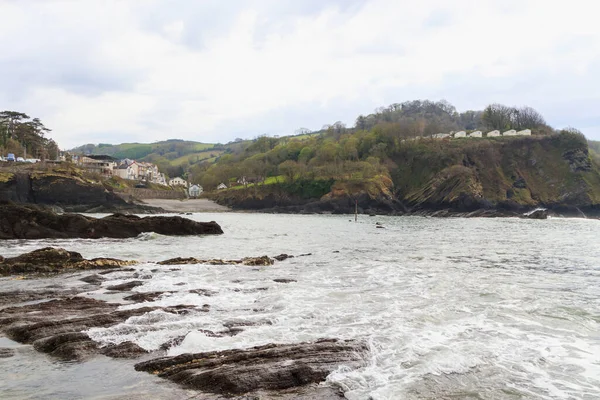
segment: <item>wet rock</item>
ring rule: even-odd
[[[135,358],[148,353],[148,351],[142,348],[138,345],[132,342],[128,341],[115,345],[111,345],[100,349],[100,353],[107,356],[114,358]]]
[[[0,358],[9,358],[13,356],[14,356],[14,349],[8,348],[0,348]]]
[[[159,349],[166,351],[173,347],[180,345],[184,340],[186,338],[187,334],[185,335],[178,336],[160,345]]]
[[[223,234],[222,228],[215,222],[199,222],[176,216],[155,216],[143,218],[133,215],[115,214],[99,219],[76,214],[56,214],[51,210],[33,205],[6,203],[0,203],[0,239],[32,239],[55,238],[99,238],[103,237],[120,238],[128,238],[135,237],[144,232],[153,232],[165,235],[184,235]]]
[[[0,275],[27,274],[58,273],[72,272],[77,270],[100,269],[118,269],[123,266],[135,264],[137,262],[105,258],[98,258],[90,260],[86,260],[78,252],[71,252],[61,248],[46,247],[14,257],[3,259],[0,263]]]
[[[80,279],[80,281],[91,284],[95,285],[99,285],[107,279],[97,274],[93,274]]]
[[[521,218],[532,219],[547,219],[549,214],[548,210],[544,209],[537,209],[533,211],[522,215]]]
[[[277,256],[272,257],[276,260],[279,261],[283,261],[289,258],[293,258],[295,256],[291,255],[285,254],[281,254]]]
[[[100,275],[105,275],[110,274],[116,272],[132,272],[136,270],[133,268],[123,268],[121,269],[115,269],[99,272]]]
[[[278,278],[277,279],[273,279],[274,282],[281,283],[289,283],[296,282],[298,281],[294,279]]]
[[[133,343],[128,342],[117,345],[101,347],[88,336],[85,332],[91,328],[108,327],[121,323],[132,317],[140,316],[152,311],[161,310],[167,312],[180,314],[189,312],[195,307],[186,305],[170,307],[144,307],[128,310],[118,310],[119,305],[85,297],[73,297],[18,307],[10,307],[0,310],[0,329],[7,337],[20,343],[31,344],[36,350],[67,360],[81,360],[95,354],[104,354],[111,357],[124,358],[136,357],[146,351]]]
[[[274,264],[274,263],[273,259],[272,259],[267,256],[264,256],[260,257],[249,257],[242,259],[242,263],[245,265],[252,266],[269,266]]]
[[[193,289],[188,291],[190,293],[199,294],[197,295],[209,297],[216,295],[218,292],[207,289]]]
[[[143,285],[145,283],[142,281],[131,281],[125,283],[114,285],[109,286],[105,289],[115,291],[129,291],[135,287]]]
[[[136,364],[135,370],[149,372],[178,383],[184,386],[211,393],[239,395],[259,390],[284,390],[321,382],[334,370],[343,365],[349,368],[356,368],[363,364],[361,353],[366,352],[367,346],[356,341],[321,340],[313,343],[303,343],[287,345],[273,344],[246,349],[181,355],[174,357],[165,357]]]
[[[311,253],[304,253],[306,254],[301,254],[297,256],[299,257],[311,256],[313,254]]]
[[[169,292],[157,291],[159,292],[154,292],[136,293],[132,295],[124,297],[124,300],[132,301],[137,302],[152,302],[165,293],[171,293],[173,292]]]
[[[174,265],[197,264],[220,265],[239,265],[241,264],[251,266],[265,266],[272,265],[275,261],[267,256],[262,256],[260,257],[248,257],[238,260],[207,259],[199,259],[191,257],[189,258],[183,258],[179,257],[166,260],[157,263],[160,265]]]

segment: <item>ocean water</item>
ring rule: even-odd
[[[359,217],[320,215],[225,214],[196,214],[188,217],[203,221],[214,220],[222,225],[225,235],[200,237],[168,237],[149,233],[133,239],[7,241],[0,243],[0,255],[11,256],[45,246],[58,246],[82,253],[87,258],[105,256],[142,261],[136,268],[145,281],[134,292],[167,291],[154,302],[121,306],[127,308],[151,305],[208,304],[211,311],[177,315],[156,311],[112,327],[89,330],[90,336],[101,343],[118,343],[130,340],[151,351],[173,338],[185,336],[184,341],[168,350],[169,355],[255,346],[268,343],[291,343],[326,338],[360,338],[369,344],[364,367],[353,370],[341,367],[327,378],[329,383],[342,388],[349,399],[600,399],[600,220],[550,219],[541,221],[514,219],[442,219],[415,217]],[[0,376],[12,378],[0,380],[0,398],[62,398],[115,398],[127,394],[148,398],[179,398],[192,394],[149,374],[133,372],[132,363],[99,357],[85,363],[61,363],[14,342],[18,356],[0,360]],[[296,257],[265,267],[195,265],[157,266],[154,262],[174,257],[235,258],[288,253]],[[0,290],[54,285],[75,285],[83,274],[41,281],[0,280]],[[131,280],[130,273],[112,273],[99,289],[84,295],[115,300],[104,292],[106,286]],[[244,329],[237,336],[211,337],[205,331],[219,332],[236,325]],[[189,292],[196,289],[207,289],[207,296]],[[289,283],[274,282],[278,278],[296,280]],[[0,347],[6,347],[7,339],[0,339]],[[36,374],[24,373],[31,367]],[[75,379],[82,385],[68,384]]]

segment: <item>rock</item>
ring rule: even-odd
[[[14,356],[14,349],[8,348],[0,348],[0,358],[9,358],[13,356]]]
[[[247,257],[240,260],[233,260],[211,259],[206,260],[194,258],[192,257],[188,258],[184,258],[178,257],[158,262],[159,265],[174,265],[197,264],[220,265],[237,265],[241,264],[251,266],[265,266],[272,265],[275,261],[267,256],[262,256],[260,257]]]
[[[281,254],[272,258],[276,259],[275,260],[279,261],[283,261],[289,258],[293,258],[295,256],[291,255],[285,254]]]
[[[109,285],[106,289],[108,290],[115,291],[129,291],[135,287],[143,285],[145,283],[142,281],[132,281],[124,283],[110,286]]]
[[[286,344],[272,344],[245,349],[181,355],[173,357],[165,357],[135,364],[135,370],[149,372],[191,388],[211,393],[240,395],[258,390],[283,390],[321,382],[334,370],[343,365],[348,368],[355,368],[364,364],[361,354],[367,351],[367,346],[363,343],[355,341],[322,340],[312,343]]]
[[[81,360],[96,354],[102,354],[116,358],[131,358],[147,352],[135,344],[130,342],[101,347],[88,336],[85,332],[91,328],[98,327],[109,327],[123,322],[132,317],[140,316],[152,311],[159,310],[171,313],[183,314],[190,311],[194,306],[155,307],[144,307],[126,310],[118,310],[119,305],[85,297],[72,297],[17,307],[9,307],[0,310],[0,330],[9,338],[18,342],[32,345],[36,350],[67,360]]]
[[[222,228],[215,222],[199,222],[176,216],[155,216],[143,218],[133,215],[115,214],[99,219],[76,214],[57,214],[50,210],[32,205],[0,203],[0,239],[32,239],[55,238],[99,238],[103,237],[118,238],[126,238],[135,237],[144,232],[153,232],[165,235],[184,235],[223,234]]]
[[[154,292],[136,293],[132,295],[124,297],[124,300],[127,300],[137,302],[151,302],[155,300],[163,294],[168,292],[157,291],[159,292]]]
[[[281,283],[288,283],[297,282],[297,280],[293,279],[277,278],[278,279],[273,279],[274,282]]]
[[[544,209],[537,209],[533,211],[522,215],[521,218],[532,219],[547,219],[548,217],[548,210]]]
[[[23,274],[46,273],[60,273],[92,269],[112,269],[119,268],[123,266],[135,264],[137,262],[103,258],[98,258],[90,260],[86,260],[79,253],[71,252],[61,248],[46,247],[11,258],[6,258],[0,262],[0,275]]]
[[[107,279],[97,274],[93,274],[80,279],[80,281],[91,284],[95,285],[99,285]]]
[[[216,295],[218,292],[207,289],[192,289],[187,292],[197,294],[201,296],[205,296],[210,297]]]
[[[247,257],[241,260],[244,265],[253,266],[269,266],[274,264],[274,260],[270,258],[267,256],[264,256],[260,257]]]

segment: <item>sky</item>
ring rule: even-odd
[[[588,138],[600,140],[600,26],[597,21],[600,4],[597,0],[409,0],[0,0],[0,110],[16,110],[41,119],[53,131],[50,135],[65,149],[88,143],[151,142],[175,138],[215,143],[263,135],[287,135],[301,128],[316,130],[340,120],[352,127],[358,115],[371,113],[378,107],[414,99],[447,100],[459,110],[480,109],[491,103],[533,107],[543,114],[550,125],[556,128],[571,126],[582,130]]]

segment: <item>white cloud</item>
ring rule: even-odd
[[[0,47],[0,74],[15,81],[7,92],[0,92],[0,108],[18,109],[39,117],[54,129],[53,136],[66,148],[109,134],[119,133],[120,140],[159,140],[174,137],[223,142],[240,135],[250,137],[265,132],[292,133],[299,125],[316,128],[339,119],[351,124],[356,116],[379,106],[420,97],[446,98],[460,109],[477,108],[496,101],[519,105],[528,104],[543,112],[551,124],[561,125],[571,117],[570,125],[592,127],[586,134],[600,138],[594,111],[600,104],[600,79],[596,73],[600,64],[600,29],[595,22],[596,1],[573,0],[568,3],[542,1],[462,1],[424,0],[416,7],[409,1],[379,0],[356,2],[344,7],[345,2],[308,2],[301,10],[297,3],[268,0],[198,3],[191,1],[165,2],[112,1],[102,2],[45,1],[41,2],[0,2]]]

